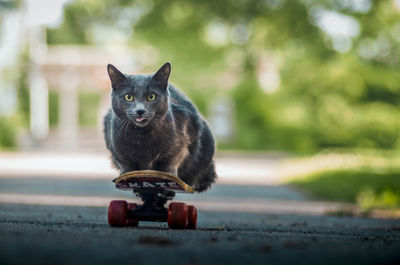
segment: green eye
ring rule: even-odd
[[[126,101],[131,102],[134,100],[134,96],[130,94],[125,94],[124,98],[125,98]]]
[[[150,101],[150,102],[155,100],[156,98],[156,94],[154,93],[152,93],[147,96],[147,100]]]

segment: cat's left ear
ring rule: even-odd
[[[162,84],[163,87],[166,88],[168,84],[168,80],[170,75],[171,69],[171,64],[168,62],[167,62],[156,72],[152,78],[153,78],[153,80],[157,81]]]

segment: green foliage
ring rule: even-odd
[[[49,91],[49,99],[48,97],[49,103],[49,123],[51,127],[53,127],[57,126],[59,118],[59,93],[54,91]]]
[[[12,78],[15,82],[17,93],[17,113],[13,115],[9,116],[0,116],[0,149],[5,148],[9,149],[11,148],[15,148],[17,144],[18,129],[21,127],[29,127],[30,111],[30,99],[29,88],[27,84],[29,64],[28,53],[24,52],[18,59],[19,63],[16,67],[10,68],[3,70],[5,74],[6,78]],[[10,2],[11,6],[7,6],[10,8],[15,8],[18,3],[16,2]]]
[[[98,112],[97,112],[101,98],[99,94],[91,92],[80,92],[79,95],[79,104],[78,102],[79,110],[79,125],[86,127],[95,127],[97,123],[98,119]]]
[[[400,209],[400,157],[398,152],[388,151],[364,150],[360,152],[343,153],[332,153],[322,154],[309,158],[297,161],[303,164],[303,168],[306,167],[313,173],[302,174],[302,176],[292,176],[288,183],[310,195],[312,197],[319,199],[356,203],[362,211],[367,213],[372,210],[377,209]],[[299,167],[298,163],[292,161],[291,165],[295,167]]]
[[[343,170],[325,171],[310,175],[303,178],[291,181],[290,183],[315,197],[330,200],[335,200],[351,202],[356,202],[358,195],[363,192],[365,187],[370,187],[374,192],[379,193],[391,189],[395,191],[400,191],[400,170],[396,170],[385,172],[375,172],[370,169],[361,169],[357,170]]]
[[[16,124],[15,119],[12,118],[0,117],[0,149],[3,148],[12,148],[16,146],[17,128]]]
[[[385,190],[380,193],[376,193],[372,188],[366,187],[358,194],[357,199],[357,203],[360,207],[363,212],[368,212],[374,209],[395,209],[400,208],[400,192],[394,192],[389,189]]]
[[[28,52],[26,52],[21,56],[20,63],[18,66],[18,70],[19,74],[17,82],[17,89],[18,111],[21,121],[22,125],[29,128],[30,110],[30,93],[28,85],[29,63],[29,59]]]
[[[236,105],[240,104],[241,108],[237,110],[236,117],[237,123],[241,125],[237,127],[236,137],[241,140],[237,143],[236,142],[238,148],[247,149],[265,149],[271,142],[271,134],[265,132],[269,132],[270,116],[269,118],[270,113],[268,110],[268,100],[267,96],[254,86],[255,80],[248,82],[239,85],[233,94],[234,101]],[[258,145],[254,147],[254,143],[258,143]],[[262,105],[264,109],[259,110]]]
[[[399,81],[400,27],[400,12],[394,8],[393,0],[371,1],[371,8],[359,11],[346,1],[337,0],[333,1],[314,0],[294,1],[211,1],[185,1],[181,0],[165,1],[120,0],[111,2],[103,1],[76,1],[66,6],[63,23],[58,29],[48,29],[48,44],[100,44],[93,36],[95,32],[104,32],[105,37],[114,32],[119,32],[127,38],[125,42],[139,51],[151,46],[153,50],[151,61],[159,65],[168,60],[173,66],[171,81],[188,94],[205,114],[213,97],[218,94],[232,95],[235,104],[236,136],[232,142],[223,146],[229,148],[260,149],[277,149],[301,152],[310,152],[329,147],[358,147],[394,149],[400,146],[400,85]],[[352,37],[349,51],[339,52],[334,49],[335,43],[329,35],[320,28],[315,21],[315,13],[319,9],[350,17],[360,26],[359,34]],[[281,82],[276,92],[264,92],[258,78],[262,64],[270,61],[277,65]],[[208,30],[214,25],[225,30],[211,36],[207,35]],[[155,66],[146,65],[144,70],[154,70]],[[110,36],[110,43],[114,44]]]
[[[0,0],[0,20],[1,22],[1,17],[2,13],[7,11],[15,9],[20,3],[21,1],[16,0],[12,1],[8,0]]]

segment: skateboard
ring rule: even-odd
[[[121,200],[115,200],[110,202],[108,209],[108,222],[111,227],[138,226],[139,221],[152,221],[167,222],[170,229],[195,229],[197,224],[197,210],[194,206],[179,202],[171,202],[166,209],[165,205],[168,200],[172,200],[176,193],[194,193],[194,189],[176,176],[164,172],[152,170],[141,170],[128,172],[114,179],[115,187],[119,189],[132,191],[136,196],[140,197],[143,203],[139,205],[135,203],[131,203]]]

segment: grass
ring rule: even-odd
[[[315,171],[304,172],[297,176],[293,176],[288,179],[287,183],[304,192],[312,198],[333,201],[338,201],[356,203],[362,211],[366,212],[377,209],[386,209],[393,210],[400,209],[400,166],[397,162],[399,158],[398,154],[390,156],[382,155],[378,153],[374,156],[357,153],[357,163],[348,164],[347,159],[340,159],[343,161],[343,166],[339,163],[333,161],[330,163],[330,158],[335,157],[348,158],[350,154],[320,155],[307,159],[303,158],[301,163],[307,167],[314,164],[320,165],[322,163],[331,164],[335,164],[335,167],[329,166],[323,168],[317,166]],[[324,157],[326,161],[323,163]]]
[[[382,173],[359,170],[333,170],[335,171],[320,172],[301,179],[297,179],[290,182],[289,183],[305,191],[315,198],[318,198],[330,200],[350,202],[356,202],[358,195],[367,188],[372,189],[376,194],[388,190],[395,190],[400,191],[400,172],[392,172]]]

